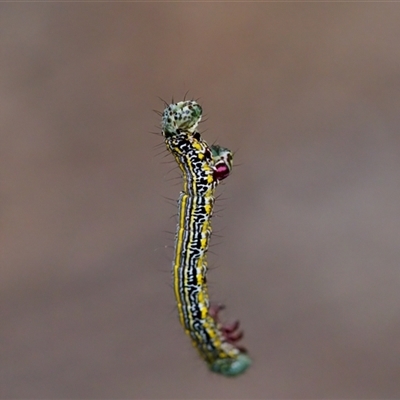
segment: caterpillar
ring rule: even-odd
[[[183,188],[178,199],[178,216],[173,265],[173,283],[180,322],[195,347],[211,371],[227,376],[236,376],[242,373],[252,364],[244,348],[236,344],[244,334],[238,330],[239,322],[223,325],[219,320],[219,311],[225,307],[221,305],[210,305],[209,301],[206,276],[207,268],[207,252],[212,231],[211,222],[215,200],[214,192],[219,182],[229,176],[233,165],[233,154],[229,149],[216,145],[209,146],[196,129],[201,119],[203,109],[196,101],[183,101],[167,105],[162,115],[161,129],[167,149],[174,157],[182,173],[183,179]]]

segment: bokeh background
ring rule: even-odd
[[[0,398],[254,399],[259,398],[400,398],[400,184],[400,4],[390,3],[5,3],[0,5],[1,120],[0,147],[0,265]],[[244,342],[255,362],[246,374],[234,380],[211,374],[192,348],[178,322],[171,285],[170,269],[176,208],[175,203],[181,184],[178,171],[164,150],[158,131],[159,118],[152,110],[164,109],[159,98],[180,100],[188,90],[188,98],[199,98],[208,120],[201,125],[205,138],[235,150],[236,169],[219,191],[215,228],[208,280],[212,299],[228,306],[223,318],[229,321],[239,318],[245,333]]]

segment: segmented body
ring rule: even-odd
[[[193,343],[212,371],[228,376],[235,376],[245,371],[250,364],[250,360],[241,347],[236,347],[234,343],[242,336],[234,332],[238,327],[224,329],[216,316],[218,309],[213,314],[210,309],[206,280],[207,264],[207,252],[211,235],[211,220],[215,199],[214,194],[218,183],[229,175],[232,167],[232,153],[228,149],[218,146],[209,146],[196,130],[202,111],[200,106],[193,100],[169,105],[164,111],[162,121],[163,134],[167,148],[174,156],[182,172],[183,178],[183,188],[178,201],[178,220],[173,267],[174,288],[180,321]]]

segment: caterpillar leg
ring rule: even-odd
[[[214,319],[215,323],[219,326],[224,338],[228,343],[232,344],[241,352],[246,353],[247,351],[245,347],[241,346],[236,343],[242,339],[244,335],[243,331],[239,330],[240,322],[237,320],[231,323],[227,323],[223,324],[221,323],[219,318],[219,314],[221,310],[225,309],[225,306],[221,304],[211,304],[209,310],[210,316]]]

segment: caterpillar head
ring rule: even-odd
[[[232,169],[233,165],[233,156],[232,152],[228,149],[217,145],[211,145],[210,148],[212,153],[212,157],[214,162],[214,179],[220,181],[226,178],[230,173]]]
[[[162,115],[162,119],[161,126],[164,137],[170,137],[179,133],[179,131],[186,131],[190,133],[194,133],[201,119],[202,109],[200,105],[194,101],[182,101],[177,103],[171,104],[167,107],[165,109]]]
[[[251,364],[251,359],[245,354],[240,353],[236,358],[220,358],[210,365],[211,371],[221,374],[228,377],[234,377],[241,374],[246,371]]]

